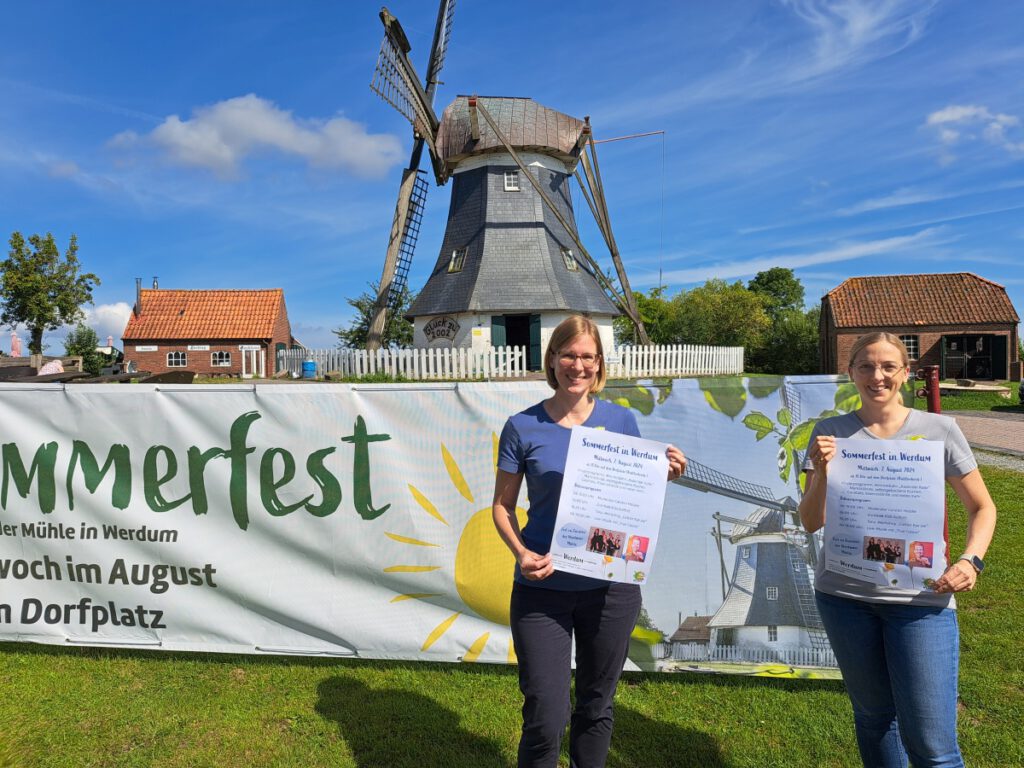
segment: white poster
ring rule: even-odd
[[[653,561],[667,484],[668,462],[665,444],[607,431],[577,426],[572,429],[551,550],[553,565],[558,570],[613,581],[642,584],[647,580]]]
[[[943,443],[935,441],[860,440],[836,438],[836,455],[829,465],[826,505],[825,544],[826,568],[831,571],[880,585],[920,591],[929,589],[946,568],[944,536],[944,472]]]

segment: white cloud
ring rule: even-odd
[[[940,142],[947,150],[962,142],[983,141],[1000,148],[1015,156],[1024,156],[1024,136],[1020,132],[1021,121],[1019,117],[1009,114],[993,112],[985,106],[971,105],[951,105],[927,115],[925,126],[934,130]],[[948,151],[942,157],[947,162],[953,159],[952,154]],[[1010,134],[1015,132],[1023,137],[1021,141],[1014,140]]]
[[[236,176],[243,161],[254,153],[270,150],[302,158],[313,168],[345,170],[361,177],[379,177],[401,160],[400,140],[389,134],[369,134],[365,126],[340,116],[329,119],[301,119],[252,93],[195,109],[190,119],[182,120],[178,115],[171,115],[149,133],[141,136],[132,131],[121,132],[110,140],[109,147],[123,150],[142,145],[156,147],[173,163],[208,169],[225,179]]]
[[[114,346],[121,347],[121,336],[125,329],[133,307],[125,302],[118,302],[113,304],[103,304],[86,308],[86,315],[85,324],[94,329],[98,336],[100,345],[105,345],[108,336],[112,336]]]
[[[871,256],[884,256],[888,258],[899,252],[924,246],[933,247],[941,242],[941,228],[936,227],[923,230],[914,234],[856,243],[843,244],[835,248],[804,254],[781,254],[757,257],[747,260],[722,263],[665,272],[660,278],[662,283],[677,284],[690,284],[703,282],[710,278],[729,279],[752,276],[759,272],[778,266],[794,269],[820,264],[825,264],[853,260]],[[639,286],[658,284],[659,278],[657,274],[641,276],[632,283]]]

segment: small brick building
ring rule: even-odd
[[[820,324],[820,346],[823,373],[846,373],[850,348],[861,335],[876,331],[887,331],[899,336],[909,348],[912,370],[927,365],[939,365],[941,378],[965,378],[983,380],[1004,380],[1019,377],[1018,326],[1020,319],[1003,286],[967,272],[954,273],[858,277],[848,279],[823,297]]]
[[[200,375],[230,375],[248,378],[272,376],[276,371],[276,351],[294,346],[282,289],[252,290],[191,290],[161,289],[138,289],[135,306],[122,337],[126,364],[134,363],[137,369],[158,373],[177,370],[188,370]]]

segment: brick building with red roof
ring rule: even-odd
[[[861,335],[876,331],[887,331],[900,336],[910,351],[912,370],[927,365],[940,365],[940,377],[1000,380],[1019,378],[1018,327],[1020,319],[1003,286],[967,272],[954,273],[877,276],[849,278],[822,298],[820,325],[820,343],[822,370],[827,373],[846,373],[850,347]]]
[[[158,373],[186,369],[201,375],[225,375],[266,377],[276,372],[276,351],[294,346],[282,289],[252,290],[182,290],[157,288],[155,281],[152,289],[137,288],[136,303],[122,337],[126,363],[134,363],[137,369]]]

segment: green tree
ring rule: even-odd
[[[747,355],[747,368],[752,371],[785,375],[813,374],[820,372],[819,331],[820,307],[815,307],[805,313],[794,309],[787,309],[776,315],[764,342]]]
[[[633,292],[637,307],[652,344],[672,344],[679,331],[678,308],[665,295],[666,291],[665,287],[655,287],[647,293]],[[623,315],[614,320],[614,328],[616,339],[619,343],[632,343],[634,339],[634,326],[627,316]]]
[[[352,348],[365,348],[367,338],[378,291],[376,283],[371,283],[369,292],[365,292],[354,298],[347,298],[347,303],[357,311],[347,329],[339,328],[332,331],[339,337],[340,346]],[[403,317],[416,296],[404,287],[397,307],[388,309],[386,324],[381,340],[381,347],[391,347],[406,348],[412,346],[414,325]]]
[[[12,326],[23,324],[29,329],[29,353],[38,354],[42,352],[42,340],[44,332],[77,322],[84,317],[83,304],[92,303],[92,289],[101,282],[96,274],[81,272],[77,256],[78,248],[76,235],[71,235],[69,246],[62,259],[53,236],[49,232],[44,238],[34,234],[26,241],[20,232],[14,232],[10,239],[9,257],[0,264],[0,323]]]
[[[103,357],[97,349],[99,342],[96,332],[91,328],[79,323],[65,339],[65,354],[81,356],[83,360],[83,369],[95,376],[99,374],[104,362]]]
[[[774,267],[768,270],[760,272],[748,283],[748,289],[762,296],[765,301],[765,309],[773,320],[779,315],[788,311],[797,310],[802,311],[804,304],[804,288],[791,269],[780,267]]]
[[[745,288],[739,280],[731,285],[720,279],[710,279],[702,286],[679,294],[671,300],[676,307],[678,327],[673,329],[671,343],[682,343],[727,346],[742,346],[748,349],[756,348],[761,344],[771,325],[770,319],[765,310],[763,297]]]

